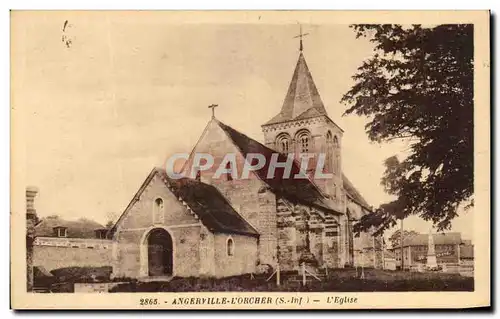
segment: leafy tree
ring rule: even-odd
[[[107,222],[105,226],[106,228],[111,229],[114,225],[115,221],[117,218],[117,213],[113,212],[109,212],[106,214]]]
[[[391,243],[391,248],[400,247],[401,239],[401,232],[400,230],[396,230],[389,238],[389,242]],[[403,238],[405,239],[410,238],[414,236],[419,235],[419,233],[415,231],[411,230],[412,231],[403,230]]]
[[[354,77],[355,85],[342,97],[342,102],[348,106],[345,115],[353,114],[370,118],[365,128],[370,140],[379,143],[403,138],[409,142],[408,156],[402,158],[394,156],[385,161],[386,169],[381,183],[389,194],[394,195],[397,200],[383,205],[374,213],[363,218],[355,227],[356,231],[368,229],[373,226],[379,232],[394,225],[398,219],[414,214],[434,223],[440,231],[450,227],[451,220],[457,216],[458,206],[465,203],[470,207],[473,203],[473,25],[441,25],[432,27],[391,25],[352,25],[357,37],[367,37],[374,45],[373,55],[362,63]]]

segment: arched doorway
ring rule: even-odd
[[[149,234],[147,239],[148,259],[148,276],[165,276],[172,275],[173,265],[173,255],[172,238],[166,230],[159,228],[154,228]]]

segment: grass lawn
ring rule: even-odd
[[[175,278],[169,282],[133,282],[121,284],[113,288],[111,292],[201,292],[224,291],[248,291],[273,292],[277,291],[344,292],[371,291],[474,291],[474,279],[469,277],[463,277],[458,274],[434,273],[418,273],[369,269],[365,269],[365,279],[356,278],[356,271],[352,269],[338,269],[330,272],[327,280],[318,281],[308,276],[307,286],[302,286],[295,276],[288,274],[282,274],[283,281],[280,286],[277,286],[274,278],[268,281],[262,276],[252,279],[247,275],[217,279],[191,278]]]

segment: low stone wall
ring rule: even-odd
[[[87,267],[112,266],[112,249],[81,248],[48,246],[33,246],[33,266],[42,266],[48,271],[55,269],[67,267]]]
[[[74,292],[77,293],[107,293],[114,287],[120,284],[122,284],[125,282],[111,282],[107,283],[75,283],[74,286]]]

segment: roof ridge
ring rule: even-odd
[[[139,189],[114,225],[108,232],[109,237],[114,236],[119,224],[130,210],[151,181],[157,174],[171,194],[182,204],[186,203],[187,208],[194,214],[195,214],[203,225],[212,231],[219,232],[227,232],[253,236],[259,236],[259,232],[242,217],[227,200],[223,194],[213,185],[201,182],[187,177],[176,180],[169,177],[165,169],[158,167],[154,167],[141,185]],[[212,192],[213,198],[202,203],[198,202],[192,200],[192,195],[201,196],[202,189],[198,189],[192,193],[181,188],[186,187],[188,188],[201,185],[208,191]],[[217,200],[227,205],[215,211],[208,206],[217,204]],[[230,208],[229,212],[226,207]],[[239,220],[243,221],[243,224]]]
[[[242,155],[246,156],[249,152],[243,149],[242,146],[232,134],[238,134],[249,141],[253,142],[257,144],[257,146],[262,147],[264,151],[272,153],[277,153],[283,156],[288,156],[288,154],[281,153],[275,150],[268,147],[256,140],[222,122],[217,119],[217,122],[222,130],[226,133],[228,137],[234,144],[238,149]],[[310,186],[309,190],[317,193],[321,198],[317,199],[320,203],[309,202],[311,204],[322,207],[324,209],[335,211],[328,203],[328,199],[322,191],[316,184],[316,183],[309,178],[305,179],[295,180],[302,182],[307,182]],[[280,185],[274,185],[274,183],[270,183],[269,179],[263,178],[257,173],[261,170],[254,172],[257,177],[276,191],[281,191],[275,188],[279,186],[283,187],[282,191],[287,188],[287,187],[283,182],[277,183]],[[297,169],[300,169],[300,165],[298,161],[294,159],[294,164]],[[286,197],[291,195],[286,193],[282,194]],[[300,194],[295,193],[296,196],[299,196]],[[232,131],[235,133],[228,132],[228,130]],[[288,185],[288,188],[290,191],[290,185]],[[288,179],[284,179],[285,181]]]

